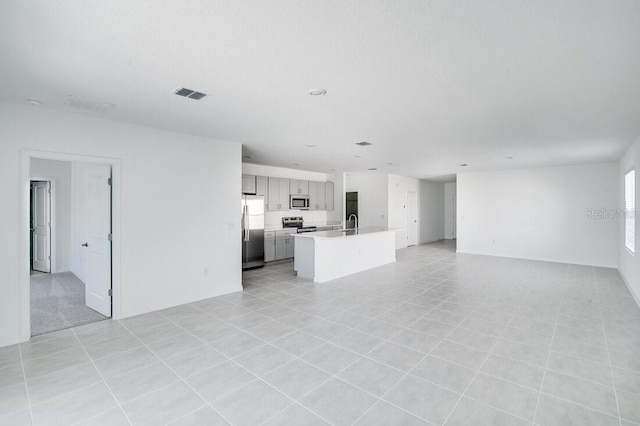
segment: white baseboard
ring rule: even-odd
[[[627,279],[620,269],[618,269],[618,271],[628,289],[639,308],[640,308],[640,298],[634,291],[630,285]]]

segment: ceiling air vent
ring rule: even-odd
[[[79,109],[96,112],[105,113],[111,111],[117,106],[109,103],[93,101],[85,99],[71,95],[69,95],[63,106]]]
[[[372,145],[372,143],[365,141],[361,142],[356,143],[356,145],[363,146],[367,146]]]
[[[201,92],[193,91],[195,90],[180,87],[174,91],[175,94],[180,96],[185,97],[192,99],[199,100],[207,96],[207,95]]]

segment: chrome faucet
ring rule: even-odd
[[[356,234],[358,231],[358,219],[357,215],[353,214],[351,214],[348,219],[348,221],[351,221],[352,216],[353,217],[355,222],[355,227],[354,227]]]

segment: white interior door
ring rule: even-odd
[[[417,244],[417,193],[410,190],[407,194],[407,246],[413,246]]]
[[[86,251],[86,262],[87,266],[85,288],[86,306],[108,317],[111,316],[111,189],[110,181],[112,168],[108,165],[92,165],[88,167],[87,179],[88,190],[87,195],[87,239],[83,246]]]
[[[47,273],[51,272],[51,262],[50,258],[51,252],[51,205],[50,182],[32,182],[32,191],[31,196],[33,240],[32,247],[32,269],[38,271]]]

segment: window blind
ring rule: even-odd
[[[624,181],[625,189],[625,247],[635,254],[635,170],[630,170],[625,176],[625,183]]]

